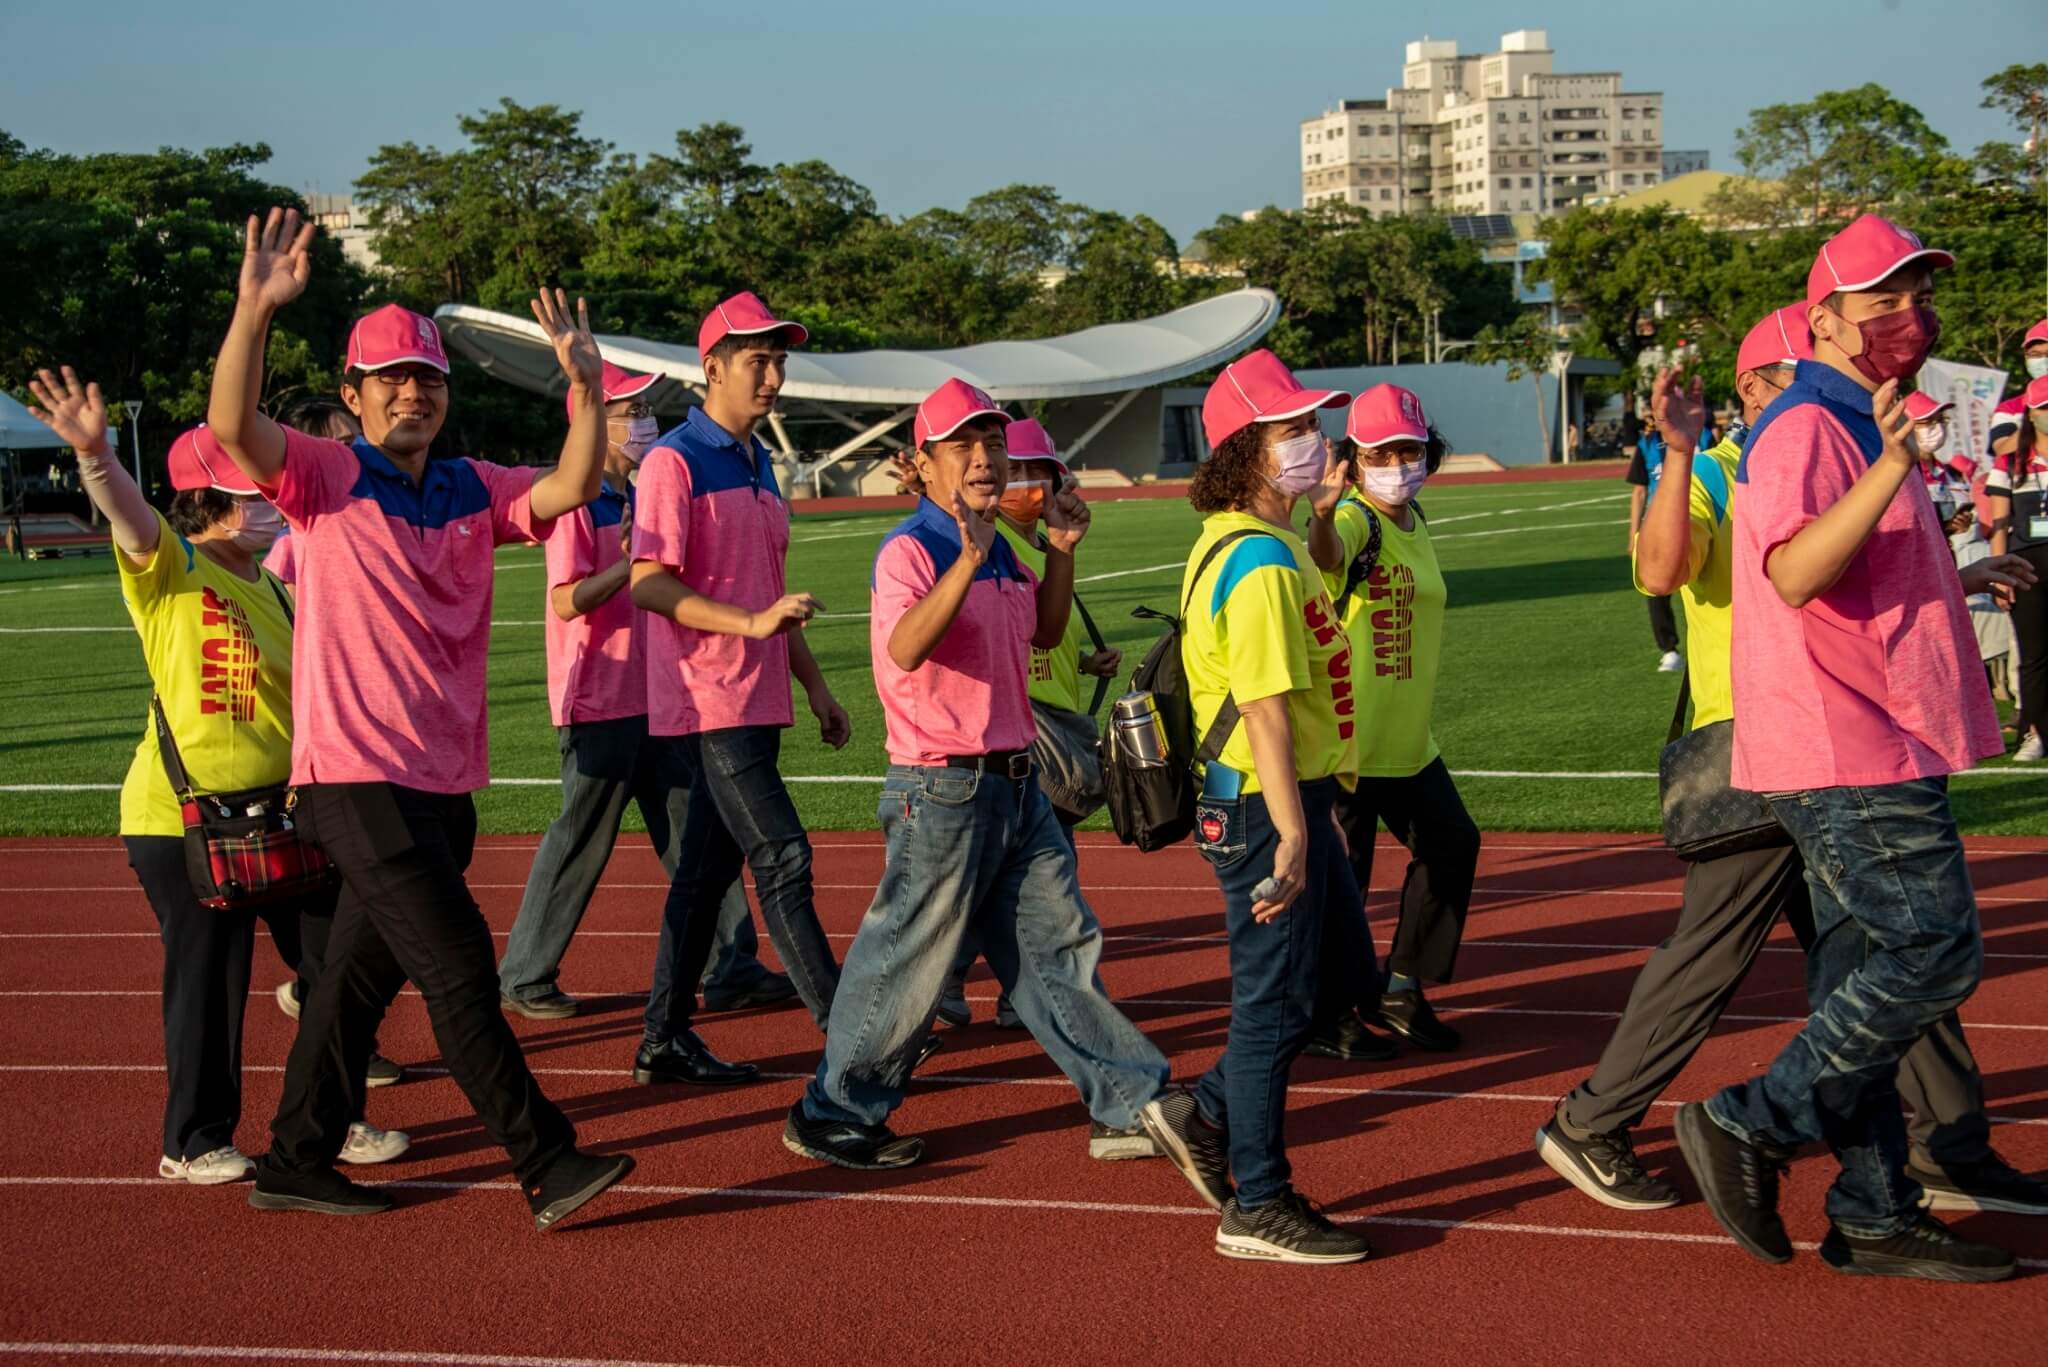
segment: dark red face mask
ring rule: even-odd
[[[1909,378],[1916,375],[1938,342],[1940,331],[1939,315],[1932,308],[1915,308],[1869,319],[1859,324],[1849,324],[1859,332],[1862,345],[1860,352],[1849,358],[1853,366],[1874,384],[1881,385],[1890,380]]]

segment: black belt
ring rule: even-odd
[[[1013,780],[1027,780],[1031,774],[1031,756],[1029,750],[1006,750],[977,755],[950,755],[946,757],[946,767],[970,769],[987,774],[998,774]]]

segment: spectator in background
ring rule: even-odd
[[[299,401],[286,411],[279,422],[311,436],[351,443],[361,435],[361,423],[340,401],[321,397],[314,397]],[[296,584],[297,571],[294,546],[288,528],[277,538],[263,566],[288,586]],[[296,1017],[296,1006],[287,1009]]]
[[[6,552],[19,560],[26,561],[27,557],[23,531],[19,515],[10,513],[6,534]]]
[[[2025,418],[1995,462],[1985,485],[1992,519],[1991,554],[2016,553],[2028,561],[2042,581],[2020,591],[2011,603],[2012,628],[2018,644],[2019,747],[2011,757],[2016,762],[2037,762],[2044,756],[2044,734],[2048,734],[2048,377],[2033,379],[2024,392]]]
[[[1629,517],[1628,548],[1633,557],[1647,499],[1659,476],[1665,447],[1646,414],[1640,436],[1625,477],[1632,487]],[[1655,645],[1660,653],[1657,667],[1660,672],[1677,672],[1684,667],[1676,619],[1669,594],[1648,597],[1648,611]]]
[[[2028,404],[2026,391],[2034,382],[2048,377],[2048,318],[2044,318],[2032,326],[2024,335],[2022,345],[2023,366],[2028,379],[2017,393],[2001,401],[1994,410],[1989,433],[1990,449],[1985,455],[1986,460],[1993,461],[1999,456],[2011,453],[2027,420]]]

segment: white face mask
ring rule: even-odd
[[[2036,379],[2048,377],[2048,355],[2027,356],[2024,360],[2025,368],[2030,377]]]
[[[1386,467],[1363,466],[1360,470],[1360,483],[1362,490],[1377,501],[1390,506],[1406,505],[1419,492],[1427,477],[1426,462],[1417,460]]]
[[[237,546],[254,555],[264,555],[284,533],[287,525],[284,517],[271,502],[260,498],[240,501],[238,525],[231,536]]]
[[[660,435],[658,420],[650,416],[643,418],[632,418],[628,420],[626,438],[613,443],[629,463],[637,466]]]
[[[1918,448],[1923,455],[1931,456],[1939,452],[1946,442],[1947,432],[1945,422],[1931,422],[1916,426],[1915,435]]]
[[[1327,468],[1327,448],[1322,435],[1318,430],[1274,444],[1272,450],[1278,473],[1268,478],[1277,490],[1291,497],[1297,497],[1315,486],[1321,479]]]
[[[2048,436],[2048,409],[2035,409],[2030,412],[2029,416],[2031,424],[2037,433]]]

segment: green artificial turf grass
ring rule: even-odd
[[[1623,548],[1626,488],[1597,482],[1450,487],[1424,496],[1452,601],[1436,712],[1438,737],[1452,770],[1598,773],[1654,770],[1678,680],[1658,672],[1643,600],[1630,588]],[[118,784],[141,734],[149,688],[107,556],[0,566],[0,784]],[[793,527],[788,587],[817,594],[831,610],[810,627],[809,644],[854,723],[856,740],[841,753],[823,747],[799,697],[799,724],[785,739],[782,770],[790,776],[879,776],[883,727],[868,668],[867,579],[877,541],[901,513],[799,517]],[[541,554],[531,547],[499,553],[489,677],[494,776],[544,781],[530,786],[500,783],[477,797],[485,831],[538,832],[557,812],[559,755],[546,701]],[[1140,603],[1171,611],[1197,519],[1183,501],[1168,499],[1099,503],[1078,563],[1082,594],[1109,641],[1125,650],[1127,671],[1156,633],[1128,613]],[[1466,778],[1458,784],[1483,830],[1655,830],[1655,780],[1643,778]],[[2048,834],[2048,808],[2039,774],[2023,771],[1958,778],[1954,805],[1967,832]],[[112,834],[118,821],[115,792],[15,793],[0,808],[0,834]],[[793,783],[797,805],[812,829],[873,829],[876,786],[858,783]],[[82,626],[115,630],[13,634],[21,629]]]

